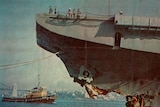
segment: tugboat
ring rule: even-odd
[[[22,102],[37,103],[53,103],[55,101],[56,97],[55,95],[48,95],[47,92],[46,88],[42,87],[36,87],[29,91],[22,97],[18,97],[17,94],[17,86],[18,85],[14,84],[12,92],[12,95],[8,97],[4,97],[2,98],[2,102]]]

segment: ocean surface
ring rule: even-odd
[[[88,94],[86,92],[80,91],[57,91],[55,92],[51,92],[51,93],[56,95],[57,97],[55,101],[55,102],[48,104],[33,103],[19,102],[2,102],[2,94],[0,97],[0,107],[125,107],[125,97],[115,93],[110,93],[104,96],[97,96],[97,99],[93,99],[89,98]],[[21,93],[27,93],[24,91],[18,91],[18,96],[21,95],[23,94]],[[5,96],[7,96],[8,95],[3,95]]]
[[[52,104],[41,104],[31,103],[27,103],[19,102],[21,103],[13,102],[2,102],[1,100],[0,104],[0,107],[125,107],[125,101],[114,101],[98,100],[87,99],[83,100],[68,100],[58,99]]]

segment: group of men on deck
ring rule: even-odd
[[[53,10],[51,6],[49,6],[49,14],[52,14],[53,12]],[[54,14],[57,14],[57,9],[55,8],[54,10]]]
[[[72,12],[71,13],[71,9],[70,7],[67,13],[67,17],[72,18],[76,18],[74,17],[80,18],[80,13],[81,15],[80,9],[77,9],[77,13],[74,8]]]
[[[69,8],[67,14],[65,15],[69,18],[80,18],[81,11],[79,10],[81,9],[77,9],[77,12],[75,9],[71,10],[71,8]],[[53,10],[51,6],[49,8],[49,14],[52,14],[53,12]],[[54,11],[54,14],[57,14],[57,9],[55,7]]]

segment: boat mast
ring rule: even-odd
[[[40,76],[38,72],[38,87],[40,87]]]
[[[40,87],[40,72],[39,74],[40,67],[39,69],[40,65],[39,67],[40,63],[38,60],[38,88]],[[38,54],[38,58],[39,60],[40,54],[39,56],[40,52],[39,50]]]

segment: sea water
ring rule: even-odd
[[[67,100],[65,99],[57,99],[54,103],[50,104],[42,104],[32,103],[16,102],[2,102],[1,100],[0,105],[0,107],[125,107],[125,101],[112,101],[100,100],[84,99],[86,100],[82,99],[81,100],[73,99]]]

